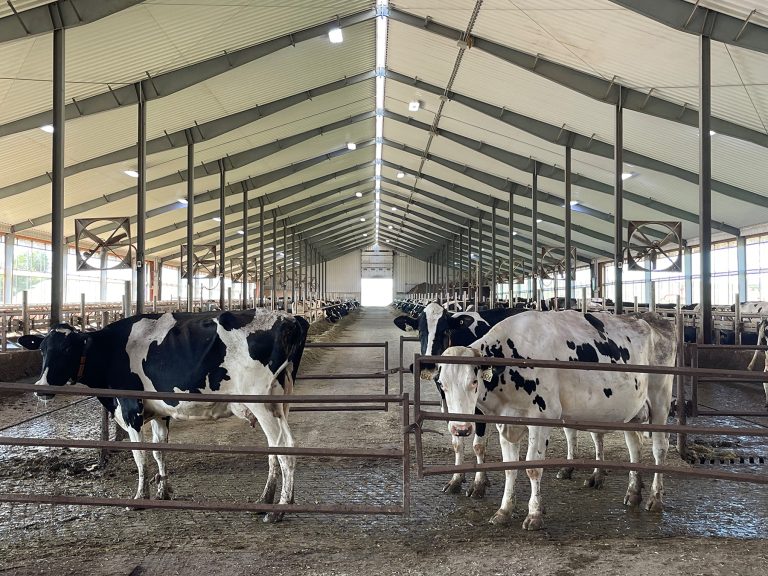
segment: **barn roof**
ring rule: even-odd
[[[698,231],[698,33],[706,28],[712,39],[712,207],[715,238],[762,231],[768,219],[768,13],[762,0],[392,0],[284,0],[278,3],[255,0],[75,0],[53,2],[15,0],[0,8],[0,225],[5,232],[50,237],[51,134],[40,129],[51,122],[52,28],[59,16],[66,26],[66,129],[65,236],[72,241],[75,217],[136,216],[135,179],[124,172],[136,169],[137,82],[148,98],[147,256],[176,261],[185,238],[186,144],[195,141],[196,243],[218,244],[219,160],[226,166],[227,251],[240,251],[244,189],[249,196],[249,236],[254,252],[258,249],[258,211],[263,204],[266,218],[265,246],[272,246],[272,218],[277,218],[280,242],[283,226],[330,258],[370,244],[377,233],[380,244],[424,259],[482,215],[487,236],[492,202],[497,202],[498,255],[506,261],[510,190],[514,195],[515,246],[521,256],[531,253],[531,170],[539,163],[539,240],[542,245],[562,246],[564,233],[564,149],[573,149],[572,238],[582,260],[612,255],[614,111],[619,85],[624,93],[625,220],[681,220],[684,239],[695,242]],[[340,26],[344,42],[329,43],[328,30]],[[386,53],[376,46],[386,29]],[[377,84],[385,96],[377,102]]]

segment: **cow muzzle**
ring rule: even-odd
[[[473,433],[474,427],[473,423],[451,423],[450,426],[451,435],[459,437],[465,437],[469,436]]]

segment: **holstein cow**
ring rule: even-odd
[[[768,318],[763,318],[758,325],[757,329],[758,338],[757,345],[764,346],[768,344]],[[755,350],[753,357],[748,366],[748,370],[754,370],[761,355],[765,358],[764,365],[764,372],[768,372],[768,355],[765,351]],[[768,382],[764,382],[763,386],[764,386],[766,401],[765,405],[768,409]]]
[[[78,332],[66,324],[58,324],[44,337],[32,335],[20,337],[19,343],[27,349],[41,349],[43,357],[43,372],[37,384],[61,386],[69,382],[80,382],[92,388],[168,392],[220,394],[287,395],[291,393],[305,344],[308,323],[302,318],[263,309],[207,314],[174,313],[137,315],[113,323],[96,332]],[[288,404],[238,403],[112,398],[103,397],[100,401],[134,442],[142,441],[142,426],[151,421],[154,442],[167,442],[170,418],[185,420],[209,420],[235,415],[255,426],[258,421],[272,447],[293,447],[294,441],[287,419]],[[279,504],[293,503],[295,456],[269,456],[268,478],[260,502],[274,503],[279,461],[283,479]],[[157,499],[168,499],[171,490],[163,451],[152,451],[159,468]],[[145,475],[145,451],[133,450],[138,470],[138,486],[135,499],[148,499],[149,490]],[[270,514],[264,520],[279,521],[283,514]]]
[[[439,379],[450,412],[472,414],[477,406],[484,414],[532,418],[563,419],[622,422],[648,418],[652,424],[666,424],[670,405],[673,380],[672,375],[507,367],[490,367],[442,364]],[[510,318],[498,324],[469,347],[450,347],[443,354],[448,357],[488,357],[518,359],[529,358],[611,363],[627,363],[657,366],[674,366],[676,354],[674,326],[656,314],[620,315],[564,311],[560,312],[528,312]],[[540,488],[541,468],[526,470],[532,486],[528,514],[523,524],[523,529],[534,530],[543,527]],[[498,424],[503,461],[519,461],[520,445],[527,427]],[[526,461],[545,459],[550,431],[548,427],[528,426],[528,448]],[[492,524],[509,522],[514,503],[514,490],[517,471],[508,470],[501,507],[491,519]],[[638,505],[641,500],[641,481],[638,472],[630,472],[625,504]],[[646,508],[656,511],[662,510],[663,483],[661,474],[656,474]],[[656,464],[663,464],[668,448],[668,433],[653,432],[653,452]],[[637,433],[628,431],[625,435],[632,463],[640,460],[640,440]],[[472,433],[473,424],[453,420],[449,425],[454,436],[465,436]]]
[[[450,345],[466,345],[486,334],[491,327],[506,318],[522,311],[515,309],[494,309],[477,312],[448,313],[440,304],[430,303],[423,309],[416,319],[406,315],[397,317],[394,322],[402,331],[418,330],[419,334],[421,354],[438,356]],[[488,484],[486,472],[477,472],[474,480],[465,495],[475,498],[483,498]],[[484,461],[486,445],[484,424],[478,422],[477,431],[472,446],[479,464]],[[458,493],[464,480],[464,474],[455,474],[442,490],[447,493]],[[457,465],[463,462],[463,439],[452,435],[452,443],[455,454],[455,461]],[[434,379],[436,365],[422,362],[420,378],[424,380]],[[438,385],[443,411],[446,411],[445,398]]]

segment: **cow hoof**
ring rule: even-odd
[[[588,479],[584,481],[584,487],[592,488],[595,489],[599,489],[603,488],[604,484],[604,475],[600,474],[601,475],[593,474]]]
[[[270,512],[265,515],[262,521],[266,523],[270,523],[274,524],[282,521],[284,516],[284,512]]]
[[[646,504],[646,510],[652,512],[659,513],[663,511],[663,503],[661,497],[650,496]]]
[[[443,493],[450,494],[457,494],[461,492],[461,488],[463,481],[461,478],[455,479],[452,478],[442,489]]]
[[[624,500],[624,505],[630,507],[636,507],[641,504],[642,498],[639,493],[627,493]]]
[[[490,485],[490,481],[486,480],[480,482],[474,481],[472,482],[466,492],[466,496],[475,499],[483,499],[485,495],[486,487]]]
[[[558,479],[572,479],[574,468],[562,468],[557,472],[556,477]]]
[[[489,523],[500,526],[509,524],[511,521],[511,514],[510,514],[499,509],[489,521]]]
[[[532,531],[541,530],[543,527],[543,521],[541,513],[535,514],[529,514],[524,521],[522,527],[526,530]]]

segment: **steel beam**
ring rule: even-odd
[[[136,275],[136,314],[144,314],[145,296],[146,268],[145,255],[146,225],[146,125],[147,121],[146,104],[141,83],[136,83],[138,103],[137,109],[138,140],[137,144],[138,178],[136,195],[137,199],[137,227],[135,263]]]
[[[187,262],[186,266],[187,272],[187,312],[193,312],[194,286],[194,208],[195,204],[194,189],[194,178],[189,178],[187,182]],[[194,166],[194,144],[191,140],[187,148],[187,159],[188,173],[192,175]]]
[[[565,217],[564,234],[565,240],[564,244],[565,274],[564,280],[565,286],[565,309],[571,309],[571,304],[572,290],[571,269],[574,264],[571,255],[571,201],[572,197],[571,184],[572,167],[571,164],[571,148],[566,145],[565,152],[565,198],[564,203]],[[622,218],[616,218],[616,222],[621,222]]]
[[[220,184],[219,188],[220,192],[219,216],[219,273],[218,275],[220,292],[219,299],[219,307],[221,311],[225,310],[225,255],[226,257],[225,232],[226,209],[225,202],[226,170],[222,161],[219,166]],[[244,267],[248,264],[244,260]]]
[[[703,344],[712,344],[712,329],[713,325],[712,310],[711,267],[711,216],[712,212],[711,193],[711,137],[710,132],[712,128],[711,117],[711,67],[710,36],[702,35],[699,39],[699,82],[700,103],[699,110],[699,167],[700,171],[699,190],[699,209],[701,218],[699,227],[701,279],[700,308],[702,317]]]
[[[614,314],[623,314],[623,267],[624,257],[623,228],[621,224],[623,217],[623,127],[622,87],[618,86],[619,98],[614,108],[615,116],[614,172],[615,191],[614,208],[615,217],[614,238],[614,262],[615,280],[614,303]]]
[[[54,29],[53,40],[53,124],[52,169],[51,216],[52,228],[51,302],[50,325],[55,325],[62,321],[62,306],[64,298],[65,250],[63,227],[64,213],[64,152],[65,118],[64,114],[65,82],[65,30],[60,21]]]

